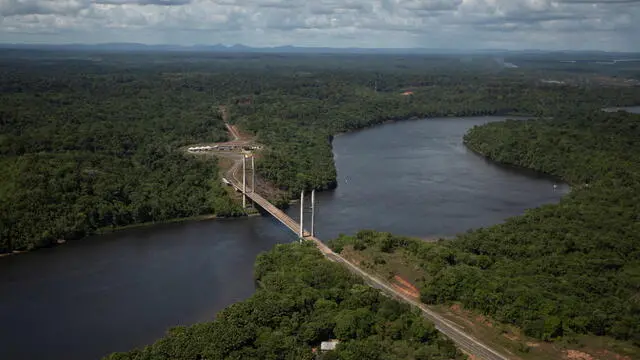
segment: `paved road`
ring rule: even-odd
[[[452,340],[464,351],[475,356],[479,359],[492,360],[507,360],[507,357],[490,348],[473,337],[467,334],[455,324],[436,313],[423,304],[398,291],[384,281],[364,271],[357,266],[331,250],[328,246],[318,239],[307,235],[305,239],[313,242],[325,257],[332,261],[341,263],[351,271],[360,276],[370,285],[396,298],[420,309],[425,317],[435,324],[436,328]],[[300,227],[298,223],[257,193],[247,192],[248,197],[272,215],[296,234],[299,234]],[[242,186],[241,174],[238,179],[238,171],[242,163],[241,157],[228,172],[228,180],[232,182],[233,186],[241,192]]]

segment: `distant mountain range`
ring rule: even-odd
[[[113,43],[91,44],[24,44],[0,43],[0,49],[30,49],[53,50],[76,50],[138,52],[203,52],[236,53],[278,53],[317,54],[321,53],[334,54],[508,54],[538,54],[553,53],[576,54],[629,54],[618,52],[614,53],[602,51],[575,51],[571,50],[555,51],[540,50],[536,49],[524,50],[490,49],[481,49],[477,50],[463,49],[412,48],[362,48],[352,47],[348,48],[314,47],[283,46],[271,47],[251,47],[239,44],[228,46],[220,44],[212,45],[197,45],[185,46],[168,44],[164,45],[152,45],[136,43]]]
[[[288,45],[284,46],[270,47],[251,47],[239,44],[229,46],[220,44],[212,45],[196,45],[186,46],[166,44],[167,45],[151,45],[136,43],[104,43],[101,44],[0,44],[0,48],[29,49],[49,49],[72,50],[93,50],[116,51],[175,51],[190,52],[194,51],[203,52],[255,53],[323,53],[386,54],[435,54],[468,53],[506,51],[501,49],[491,50],[482,50],[476,51],[444,49],[408,48],[354,48],[308,47],[301,47]]]

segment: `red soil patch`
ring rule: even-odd
[[[396,281],[401,285],[416,292],[419,292],[419,290],[411,283],[398,275],[395,275],[394,278],[395,282]]]
[[[395,275],[393,279],[394,283],[392,283],[393,287],[400,291],[406,295],[407,295],[414,298],[419,298],[420,294],[419,295],[419,290],[412,284],[398,275]]]
[[[406,289],[396,284],[391,284],[395,290],[399,291],[400,292],[409,297],[411,297],[415,299],[417,299],[419,298],[419,294],[417,294]]]
[[[574,360],[595,360],[595,358],[589,354],[587,353],[575,350],[568,350],[564,352],[564,357],[565,359]]]

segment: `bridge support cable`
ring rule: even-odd
[[[255,167],[254,156],[251,156],[251,169],[252,173],[251,192],[254,193],[255,193]]]
[[[311,236],[314,237],[315,237],[314,227],[315,219],[315,189],[313,189],[311,195]]]
[[[246,209],[246,156],[244,155],[243,154],[242,161],[243,174],[242,181],[243,181],[242,186],[242,191],[243,209]]]
[[[301,243],[304,238],[304,190],[301,191],[300,204],[300,222],[299,233],[300,241]]]
[[[242,182],[243,204],[243,208],[246,209],[247,207],[247,192],[255,193],[255,162],[254,158],[252,154],[243,154],[242,163],[243,173]],[[248,186],[247,181],[247,158],[251,157],[251,179],[250,186]],[[250,189],[247,188],[250,187]]]

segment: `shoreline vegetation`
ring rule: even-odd
[[[500,167],[521,173],[525,175],[532,176],[543,177],[547,179],[556,181],[559,184],[569,186],[570,190],[572,190],[577,187],[569,183],[564,179],[560,176],[555,175],[517,164],[505,162],[501,162],[489,157],[482,153],[471,147],[463,140],[463,144],[467,150],[471,151],[475,155],[479,157],[488,162]],[[513,119],[506,119],[501,121],[497,121],[495,122],[509,121]]]
[[[157,225],[163,225],[179,223],[195,222],[215,220],[230,220],[238,218],[256,217],[261,215],[257,211],[235,216],[220,216],[212,214],[208,215],[199,215],[190,217],[178,218],[174,218],[163,221],[156,222],[136,223],[120,227],[110,228],[111,227],[105,228],[97,229],[95,233],[89,236],[97,236],[116,233],[129,230],[143,228],[150,228]],[[9,253],[1,253],[0,258],[14,255],[27,254],[38,249],[32,249],[34,250],[16,251]],[[56,243],[49,246],[50,248],[59,246],[69,243],[65,240],[61,239],[56,241]]]
[[[221,217],[214,215],[199,215],[197,216],[182,218],[175,218],[160,222],[153,222],[139,223],[113,228],[101,228],[96,230],[95,233],[89,236],[97,236],[121,232],[124,231],[141,228],[148,228],[157,225],[169,224],[187,222],[203,221],[210,220],[228,219],[231,217]],[[15,255],[25,254],[37,250],[36,248],[32,250],[18,251],[14,251],[10,253],[4,253],[0,254],[0,258]],[[60,239],[53,244],[48,247],[57,247],[68,243],[66,240]]]

